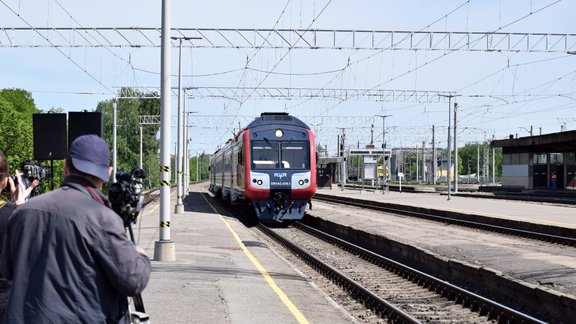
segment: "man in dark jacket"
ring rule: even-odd
[[[20,206],[12,215],[5,235],[4,248],[0,257],[0,273],[13,282],[4,323],[130,323],[127,296],[139,295],[148,283],[151,267],[149,258],[127,238],[122,219],[107,206],[107,201],[98,188],[109,179],[110,171],[108,146],[100,137],[93,135],[79,136],[71,145],[63,168],[66,178],[59,189],[41,195]]]

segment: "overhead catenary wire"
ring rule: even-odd
[[[68,55],[59,47],[53,46],[53,48],[57,50],[60,54],[70,61],[73,65],[80,69],[83,73],[87,75],[105,89],[110,93],[113,94],[115,93],[109,87],[104,84],[94,76]],[[0,4],[1,3],[10,11],[15,15],[30,28],[34,30],[46,41],[51,44],[54,45],[51,40],[45,37],[42,33],[38,32],[36,30],[32,25],[11,7],[3,0],[0,0]]]
[[[407,71],[388,80],[369,88],[371,90],[381,87],[393,81],[401,78],[412,73],[417,70],[427,66],[438,61],[443,58],[455,52],[453,51],[449,51],[431,60],[419,65],[414,68]],[[546,5],[542,7],[535,11],[531,11],[527,14],[505,25],[500,27],[492,32],[493,33],[497,32],[518,22],[544,10],[562,1],[563,0],[557,0],[554,2]],[[348,100],[349,99],[344,99],[322,112],[325,113],[339,105]],[[478,38],[467,42],[460,47],[463,48],[468,45],[478,41],[482,38]]]

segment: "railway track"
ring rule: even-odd
[[[290,226],[270,227],[260,223],[227,205],[221,205],[238,218],[247,226],[254,226],[272,240],[283,246],[313,269],[344,291],[358,303],[362,305],[378,318],[383,318],[392,323],[435,323],[458,322],[481,323],[545,323],[532,317],[451,284],[350,243],[297,222]],[[363,313],[361,309],[355,313]]]
[[[338,197],[322,194],[317,194],[313,199],[336,204],[340,204],[364,208],[408,216],[467,227],[509,235],[569,246],[576,246],[576,238],[568,235],[558,235],[554,233],[562,233],[563,229],[552,228],[549,226],[544,227],[520,222],[510,222],[500,225],[495,224],[495,218],[483,217],[473,217],[459,213],[453,213],[428,209],[425,210],[420,208],[388,204],[379,202],[343,197]]]
[[[296,222],[292,228],[269,228],[259,223],[258,229],[290,250],[309,265],[346,291],[355,299],[380,316],[394,323],[435,323],[456,322],[479,323],[544,323],[537,319],[465,290],[429,275],[302,224]]]

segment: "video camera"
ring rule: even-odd
[[[21,169],[23,174],[19,177],[21,178],[24,189],[28,189],[33,181],[36,180],[41,181],[47,178],[51,177],[51,171],[48,167],[30,160],[27,160],[21,163]],[[30,193],[27,199],[38,195],[41,193],[39,187],[35,187]],[[19,181],[17,176],[11,176],[15,186],[18,186]],[[4,190],[5,194],[6,193],[10,192],[10,188],[7,186]]]
[[[116,172],[116,178],[117,182],[111,184],[109,190],[109,194],[108,198],[112,208],[123,220],[125,227],[131,227],[130,225],[135,222],[143,206],[144,198],[142,191],[143,187],[143,179],[147,177],[147,173],[142,168],[134,168],[131,173],[123,172]]]
[[[138,216],[142,209],[144,201],[143,188],[143,179],[147,177],[147,173],[143,169],[136,167],[131,173],[121,172],[116,172],[116,178],[117,182],[110,184],[108,198],[112,209],[123,219],[124,227],[128,228],[131,240],[135,243],[134,236],[131,224],[136,222]],[[136,312],[131,313],[132,323],[149,323],[149,317],[145,312],[144,306],[141,295],[132,296]]]

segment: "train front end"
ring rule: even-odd
[[[297,118],[281,113],[265,113],[248,126],[244,135],[244,143],[249,144],[244,146],[245,163],[251,167],[245,169],[245,193],[260,220],[300,220],[304,215],[305,211],[316,191],[316,160],[314,136],[309,127]]]

